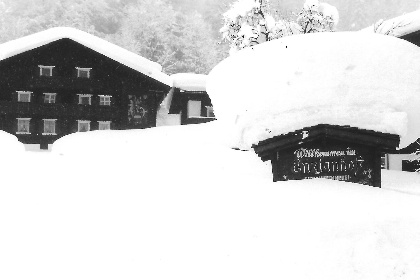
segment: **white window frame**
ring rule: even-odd
[[[111,104],[111,97],[113,96],[107,95],[99,95],[100,98],[99,105],[104,106],[110,106]]]
[[[56,132],[56,123],[57,119],[43,119],[44,123],[44,133],[43,131],[42,135],[57,135]],[[47,121],[53,121],[54,123],[54,132],[45,132],[45,127],[46,127],[45,125]]]
[[[188,118],[201,117],[201,101],[199,100],[188,100],[187,107],[187,114]],[[191,111],[193,104],[199,104],[199,113],[198,115]]]
[[[17,118],[17,122],[18,121],[16,134],[31,134],[30,131],[30,122],[31,118]],[[27,133],[26,131],[19,131],[19,122],[22,121],[28,121],[28,129]]]
[[[18,95],[18,102],[28,103],[32,102],[31,101],[31,98],[32,92],[28,91],[17,91]],[[27,102],[25,101],[21,101],[21,97],[24,93],[25,95],[28,94],[29,96],[28,100]]]
[[[80,129],[81,125],[80,127],[81,124],[87,124],[88,126],[88,130],[86,131],[88,131],[92,130],[90,128],[90,122],[92,121],[84,120],[77,120],[78,122],[78,132],[87,132],[85,131],[81,131]]]
[[[44,103],[49,104],[57,103],[56,102],[56,93],[44,93]],[[50,102],[53,101],[55,102]],[[47,101],[49,102],[46,102]]]
[[[48,76],[46,77],[50,76],[49,77],[53,76],[53,68],[56,66],[50,66],[38,65],[40,69],[40,76]],[[44,70],[45,69],[49,69],[49,75],[42,75],[42,70]]]
[[[93,68],[85,68],[79,67],[75,67],[77,70],[77,77],[79,78],[90,78],[90,70]],[[87,72],[87,77],[81,77],[80,74],[80,73],[84,71]]]
[[[85,105],[87,104],[82,104],[82,102],[81,102],[83,97],[89,97],[89,105],[91,105],[92,94],[78,94],[79,98],[79,103],[77,104],[81,105]]]
[[[98,125],[98,130],[111,130],[111,121],[98,121],[99,127]],[[105,125],[108,127],[105,129],[101,129],[101,125]]]
[[[206,108],[206,117],[213,118],[215,117],[214,112],[213,106],[205,106]]]

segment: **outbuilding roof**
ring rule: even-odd
[[[28,51],[58,40],[67,38],[83,45],[101,54],[148,76],[160,82],[169,86],[172,86],[172,79],[166,74],[162,72],[162,66],[158,64],[116,45],[98,37],[77,29],[68,27],[56,27],[23,37],[4,43],[0,45],[0,61],[21,53]]]
[[[206,85],[207,75],[202,74],[186,73],[179,73],[171,75],[171,77],[173,81],[173,87],[178,88],[185,91],[206,91]]]
[[[420,30],[420,10],[417,10],[391,19],[389,19],[384,21],[380,24],[375,24],[361,30],[362,31],[369,31],[374,32],[375,28],[377,28],[376,33],[383,34],[391,33],[390,35],[397,37],[402,37],[409,34],[416,32]]]

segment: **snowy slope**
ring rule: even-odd
[[[401,135],[401,147],[406,146],[420,137],[420,127],[418,123],[420,116],[420,76],[420,49],[414,45],[394,37],[360,32],[332,33],[327,32],[286,37],[243,50],[223,61],[212,70],[207,79],[207,90],[212,100],[217,118],[225,124],[233,146],[248,150],[251,145],[273,136],[322,123],[337,125],[346,125],[383,132]]]
[[[420,185],[419,175],[412,174],[385,172],[383,185],[387,188],[379,189],[355,184],[323,180],[292,181],[271,183],[270,165],[262,162],[252,151],[238,151],[227,148],[220,140],[218,121],[206,124],[172,127],[163,127],[144,130],[77,133],[60,139],[53,148],[53,153],[23,153],[17,156],[5,156],[1,162],[0,197],[0,279],[253,279],[418,279],[420,272],[420,199],[416,186]]]

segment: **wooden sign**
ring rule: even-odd
[[[254,146],[254,150],[264,161],[271,160],[273,176],[273,181],[298,180],[302,179],[323,178],[351,182],[380,187],[381,183],[381,156],[383,152],[395,150],[399,143],[399,136],[354,128],[345,126],[319,125],[307,128],[284,135],[277,136],[261,142]]]

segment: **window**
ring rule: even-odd
[[[207,117],[211,117],[213,118],[215,117],[213,107],[211,106],[206,106],[206,111],[207,109],[206,115]]]
[[[53,68],[56,66],[49,66],[39,65],[40,71],[40,76],[52,76],[52,74]]]
[[[76,67],[77,71],[77,77],[80,78],[90,78],[90,70],[93,68],[84,68]]]
[[[110,106],[111,104],[111,96],[103,95],[99,95],[100,99],[100,105],[106,106]]]
[[[91,105],[91,96],[93,95],[89,94],[78,94],[79,96],[79,104],[84,105]]]
[[[46,135],[56,135],[55,129],[56,125],[56,119],[44,119],[44,132],[41,134]]]
[[[30,102],[32,92],[24,91],[17,91],[18,95],[18,102]]]
[[[110,130],[110,127],[111,121],[98,121],[99,125],[99,130]]]
[[[201,115],[201,101],[189,100],[188,103],[188,117],[200,117]]]
[[[30,134],[30,119],[32,118],[17,118],[18,122],[17,132],[15,133],[20,134]]]
[[[55,103],[56,99],[56,93],[44,93],[44,103]]]
[[[90,131],[90,121],[82,120],[78,120],[78,132],[85,132]]]

